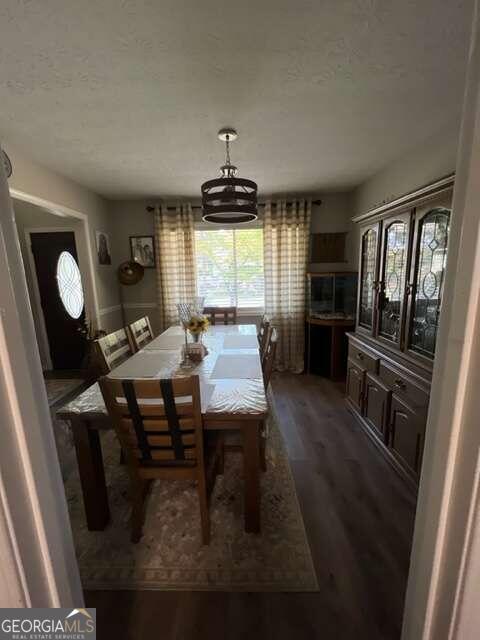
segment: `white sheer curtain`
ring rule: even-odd
[[[158,206],[155,211],[155,239],[157,262],[156,270],[157,276],[157,302],[159,309],[159,316],[161,331],[178,322],[177,303],[190,303],[194,300],[196,293],[195,255],[194,244],[194,218],[190,203],[178,204],[174,212],[168,211],[166,206],[162,205]]]
[[[278,370],[286,370],[299,373],[304,369],[304,352],[306,268],[308,255],[311,209],[311,200],[296,200],[292,201],[278,200],[275,207],[268,200],[265,208],[264,233],[265,310],[271,321],[277,328],[279,335],[275,365]]]

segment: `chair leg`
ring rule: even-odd
[[[133,487],[132,488],[132,503],[131,526],[132,526],[131,533],[131,543],[138,543],[143,535],[143,528],[145,512],[144,505],[146,496],[151,483],[151,481],[142,481]]]
[[[204,473],[201,471],[198,475],[197,486],[200,507],[200,511],[202,535],[202,543],[205,545],[209,545],[210,541],[210,528],[209,507],[208,502],[206,481]]]

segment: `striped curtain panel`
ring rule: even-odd
[[[277,370],[301,373],[304,368],[305,300],[306,280],[306,270],[309,243],[311,208],[311,200],[301,200],[295,201],[277,200],[275,208],[269,200],[265,208],[264,231],[265,312],[278,330],[279,340],[277,347],[275,366]]]
[[[156,270],[157,276],[157,302],[159,310],[160,327],[162,331],[179,321],[176,303],[192,303],[196,295],[196,284],[194,238],[194,219],[191,204],[178,204],[175,212],[167,211],[167,207],[161,205],[155,209],[155,239],[157,262]]]

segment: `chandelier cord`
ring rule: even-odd
[[[230,157],[230,143],[229,136],[227,133],[225,143],[226,141],[226,165],[230,165],[231,164]]]

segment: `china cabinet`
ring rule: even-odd
[[[432,370],[442,304],[444,278],[447,258],[454,176],[450,176],[353,219],[360,226],[358,300],[355,330],[349,334],[346,394],[349,406],[372,440],[411,484],[416,487],[420,475]]]

